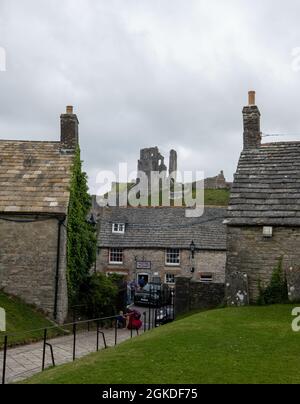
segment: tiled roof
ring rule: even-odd
[[[203,216],[196,218],[189,218],[185,217],[185,208],[172,207],[150,208],[126,208],[113,207],[109,208],[104,208],[100,218],[98,242],[99,247],[160,248],[182,248],[189,249],[193,240],[197,249],[214,250],[226,250],[226,226],[222,224],[226,214],[226,208],[205,208],[205,212]],[[124,235],[116,234],[112,234],[112,223],[126,223],[126,230]]]
[[[266,143],[259,148],[243,151],[240,158],[237,171],[232,189],[229,206],[227,223],[233,225],[300,225],[300,142]]]
[[[69,197],[70,172],[73,159],[73,154],[64,154],[60,149],[61,145],[60,142],[18,141],[12,141],[0,140],[0,213],[67,213]]]

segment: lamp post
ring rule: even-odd
[[[193,260],[194,258],[194,256],[196,247],[194,241],[192,241],[190,245],[191,256]]]
[[[191,270],[191,274],[194,274],[195,270],[194,264],[194,260],[196,247],[194,241],[192,241],[190,245],[191,257],[191,261],[192,265]]]

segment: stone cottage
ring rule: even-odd
[[[244,131],[244,147],[240,157],[232,188],[227,221],[228,228],[227,247],[226,283],[228,303],[232,304],[239,300],[239,295],[246,302],[255,302],[258,296],[259,282],[263,286],[268,285],[273,271],[279,261],[283,257],[284,268],[290,276],[300,265],[300,206],[299,202],[300,194],[300,142],[282,142],[261,144],[262,137],[260,125],[260,112],[255,103],[255,92],[249,92],[249,105],[243,109]],[[290,293],[292,299],[296,288],[291,288]]]
[[[66,318],[68,307],[66,273],[66,228],[69,200],[69,188],[74,152],[78,144],[78,120],[71,107],[67,107],[66,113],[61,115],[61,136],[60,141],[22,141],[0,140],[0,288],[9,294],[17,296],[26,302],[35,306],[60,323]]]
[[[98,219],[99,223],[98,248],[96,270],[106,273],[117,273],[125,276],[127,280],[134,280],[138,282],[142,277],[146,282],[156,280],[170,285],[174,285],[176,275],[190,276],[199,281],[208,282],[224,283],[225,275],[226,247],[226,227],[223,223],[227,210],[223,208],[206,208],[203,217],[187,218],[185,214],[186,209],[179,207],[144,207],[134,208],[108,207],[102,209]]]

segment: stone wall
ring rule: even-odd
[[[248,275],[249,294],[251,303],[255,303],[258,296],[258,284],[260,280],[263,287],[269,284],[274,269],[277,265],[280,257],[283,257],[283,266],[285,271],[289,271],[292,268],[298,268],[300,264],[300,228],[286,227],[273,227],[273,238],[263,238],[263,226],[250,226],[240,227],[228,226],[227,249],[227,254],[226,275],[237,271]]]
[[[176,315],[186,313],[192,310],[214,308],[220,306],[224,301],[225,291],[225,287],[224,283],[204,283],[197,281],[192,280],[190,277],[176,277],[175,296],[175,311]]]
[[[58,219],[53,219],[23,223],[0,220],[0,289],[2,289],[7,293],[19,297],[27,303],[33,305],[42,310],[52,318],[54,312],[55,290],[55,281],[57,262],[58,232]],[[68,308],[66,274],[66,230],[64,226],[61,226],[60,269],[58,294],[57,321],[61,322],[66,318]],[[20,217],[14,218],[10,216],[10,219],[16,219],[20,220]],[[31,216],[30,219],[35,219],[35,216]]]
[[[200,280],[200,274],[213,274],[213,282],[220,283],[225,282],[225,275],[226,251],[196,251],[194,261],[191,260],[191,254],[189,250],[181,250],[181,261],[180,266],[169,266],[165,264],[165,249],[131,249],[133,248],[124,249],[124,260],[122,265],[109,265],[109,248],[103,248],[98,252],[97,259],[97,271],[102,272],[117,272],[126,274],[129,280],[135,279],[138,272],[148,274],[151,276],[160,276],[162,281],[164,281],[166,273],[171,273],[175,275],[187,275],[191,276],[191,268],[194,267],[195,271],[192,276],[194,280]],[[136,260],[141,261],[151,261],[151,270],[136,270]]]

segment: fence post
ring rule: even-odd
[[[118,320],[116,317],[115,322],[115,347],[117,344],[118,330]]]
[[[44,332],[43,350],[42,366],[42,371],[44,371],[45,367],[45,360],[46,348],[47,334],[47,330],[45,327]]]
[[[148,326],[148,330],[152,329],[151,328],[151,302],[152,292],[152,288],[150,284],[149,297],[149,311],[148,315],[149,313]]]
[[[75,322],[73,325],[73,361],[75,361],[76,357],[76,333],[77,325]]]
[[[143,313],[144,319],[144,331],[145,333],[147,329],[146,326],[146,321],[147,313],[145,312]]]
[[[97,338],[96,349],[98,353],[99,350],[99,321],[97,321]]]
[[[173,318],[173,322],[175,319],[175,293],[176,293],[175,289],[173,290],[172,291],[171,297],[172,301],[173,316],[172,316]]]
[[[8,340],[8,336],[6,335],[4,338],[4,344],[3,361],[3,367],[2,378],[2,382],[3,386],[5,384],[6,368],[7,351]]]

